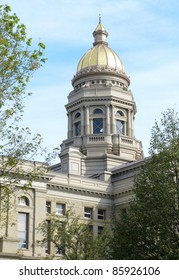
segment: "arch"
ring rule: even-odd
[[[80,112],[77,112],[74,117],[75,119],[80,117],[81,116]]]
[[[103,113],[102,109],[98,108],[96,108],[95,110],[94,108],[93,114],[103,114]]]
[[[29,199],[25,196],[19,196],[18,199],[18,205],[29,206]]]
[[[120,116],[119,117],[121,116],[124,117],[125,116],[123,111],[119,110],[116,112],[116,116]]]

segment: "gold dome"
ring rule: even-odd
[[[98,44],[86,52],[80,60],[80,61],[77,67],[77,72],[87,67],[98,66],[108,66],[111,68],[118,69],[124,72],[124,68],[122,62],[116,53],[110,48],[105,44]]]
[[[86,52],[80,60],[77,67],[77,73],[78,73],[85,68],[95,67],[96,66],[103,67],[107,67],[118,70],[124,72],[124,68],[122,62],[118,56],[112,49],[108,47],[107,38],[108,34],[101,22],[101,18],[98,25],[93,33],[94,39],[93,48],[92,48]]]

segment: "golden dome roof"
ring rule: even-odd
[[[106,45],[104,44],[98,44],[86,52],[80,60],[80,61],[77,68],[77,72],[87,67],[96,66],[108,66],[115,69],[117,68],[122,71],[124,71],[124,68],[122,62],[116,53]]]
[[[124,68],[122,62],[118,56],[112,49],[108,47],[107,38],[108,34],[104,27],[103,26],[100,20],[98,25],[93,33],[93,35],[95,40],[93,44],[93,48],[92,48],[85,53],[80,60],[77,67],[77,73],[78,73],[84,69],[96,66],[103,67],[107,67],[118,70],[124,72]]]

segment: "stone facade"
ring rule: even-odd
[[[39,246],[36,241],[42,238],[37,230],[40,223],[46,219],[47,212],[56,213],[62,216],[64,212],[72,207],[77,215],[81,216],[81,222],[92,221],[94,234],[98,234],[99,228],[103,226],[106,220],[110,221],[113,215],[119,215],[133,197],[132,188],[134,175],[143,161],[142,143],[135,138],[134,121],[136,110],[136,105],[132,93],[129,88],[130,80],[124,71],[123,65],[117,54],[108,47],[107,38],[108,34],[100,21],[93,34],[94,38],[93,46],[81,59],[78,65],[76,73],[72,81],[73,90],[69,95],[66,107],[68,119],[68,135],[61,145],[60,163],[53,166],[38,180],[34,181],[31,187],[24,191],[18,186],[14,186],[16,190],[12,203],[14,207],[12,218],[15,222],[8,226],[8,236],[5,238],[5,229],[1,228],[0,249],[0,258],[13,258],[40,259],[46,256],[45,248]],[[24,245],[20,240],[20,236],[25,232],[27,239]],[[93,215],[88,212],[91,208]]]

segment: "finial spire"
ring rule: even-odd
[[[93,33],[94,38],[95,40],[93,44],[94,46],[98,44],[104,44],[108,45],[107,40],[108,33],[105,29],[101,22],[101,14],[99,14],[99,21],[98,25]]]
[[[99,23],[101,23],[101,14],[99,14]]]

